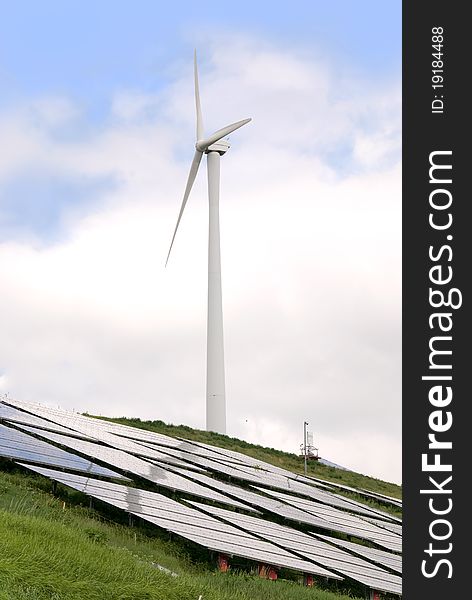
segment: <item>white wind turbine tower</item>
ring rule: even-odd
[[[220,157],[226,153],[230,146],[224,138],[237,129],[248,123],[252,119],[245,119],[222,128],[205,138],[204,134],[199,89],[197,61],[195,51],[194,58],[195,98],[196,106],[196,149],[187,182],[177,222],[171,242],[166,262],[167,265],[179,224],[200,164],[203,154],[207,155],[208,190],[209,194],[209,234],[208,257],[208,302],[207,325],[207,371],[206,394],[206,430],[226,434],[226,409],[223,330],[220,246],[219,207]]]

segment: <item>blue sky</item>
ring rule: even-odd
[[[401,2],[397,0],[379,2],[374,0],[294,1],[287,3],[242,0],[236,3],[225,3],[218,1],[191,2],[187,1],[165,2],[146,0],[57,1],[45,0],[39,2],[20,0],[14,3],[3,3],[0,27],[0,80],[2,84],[2,102],[28,95],[48,92],[72,94],[82,98],[91,106],[101,103],[115,88],[141,86],[151,90],[164,84],[169,64],[178,59],[186,59],[201,31],[239,31],[262,37],[280,45],[299,47],[359,70],[373,73],[382,78],[399,69],[401,58]]]
[[[315,444],[326,459],[375,475],[400,481],[400,339],[401,1],[200,2],[22,0],[3,3],[0,33],[0,276],[0,389],[20,399],[109,414],[125,414],[204,427],[207,215],[205,176],[200,172],[184,215],[168,269],[163,268],[193,150],[195,130],[192,72],[193,47],[198,47],[204,123],[209,131],[248,116],[254,121],[231,136],[231,149],[222,162],[221,214],[226,366],[229,434],[296,452],[304,419],[314,423]]]

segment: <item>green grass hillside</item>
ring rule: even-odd
[[[320,589],[303,587],[296,582],[284,581],[270,582],[248,573],[219,573],[208,559],[188,555],[181,544],[166,537],[159,537],[156,530],[135,526],[131,527],[114,523],[102,512],[97,512],[87,507],[85,498],[78,494],[59,487],[58,496],[49,494],[50,484],[44,478],[27,475],[5,463],[0,465],[0,600],[199,600],[239,600],[348,600],[348,596]],[[179,576],[174,577],[157,569],[152,563],[157,563],[171,570]]]
[[[98,418],[167,435],[173,437],[180,437],[236,451],[288,470],[299,473],[304,473],[304,462],[302,458],[294,454],[253,444],[221,434],[191,428],[184,425],[171,425],[158,420],[154,421],[143,421],[138,418],[112,418],[97,416]],[[329,481],[357,488],[362,488],[401,499],[401,486],[351,471],[347,471],[327,466],[312,460],[308,462],[308,474]]]

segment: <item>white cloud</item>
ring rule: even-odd
[[[201,74],[202,101],[207,131],[250,115],[255,121],[232,136],[233,147],[222,161],[222,196],[221,217],[229,434],[297,452],[304,419],[310,421],[322,456],[360,471],[398,481],[400,477],[400,239],[399,102],[392,89],[376,89],[369,82],[339,81],[329,68],[299,56],[278,52],[254,41],[233,39],[224,50],[208,55]],[[0,245],[0,330],[1,385],[17,398],[112,415],[126,414],[204,427],[207,208],[205,173],[200,173],[183,219],[168,269],[163,268],[191,157],[194,131],[191,63],[158,95],[123,89],[111,103],[109,126],[75,140],[64,141],[51,134],[51,119],[33,120],[27,109],[0,118],[3,154],[0,182],[29,166],[76,176],[111,176],[115,182],[86,217],[69,217],[67,239],[53,245],[32,246],[12,239]]]
[[[43,125],[50,127],[60,126],[74,120],[80,116],[80,109],[69,99],[57,95],[52,97],[40,98],[32,102],[28,108],[30,112],[32,119],[37,120]]]

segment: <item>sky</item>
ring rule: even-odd
[[[308,421],[321,456],[354,470],[400,483],[401,477],[401,1],[349,1],[238,2],[74,1],[20,1],[2,4],[0,37],[0,391],[21,400],[111,416],[130,416],[205,427],[206,314],[208,209],[205,169],[201,168],[179,229],[168,266],[163,268],[194,150],[193,48],[198,50],[203,117],[207,133],[248,116],[254,120],[230,137],[231,149],[223,158],[220,209],[228,435],[297,453],[303,440],[303,421]]]

